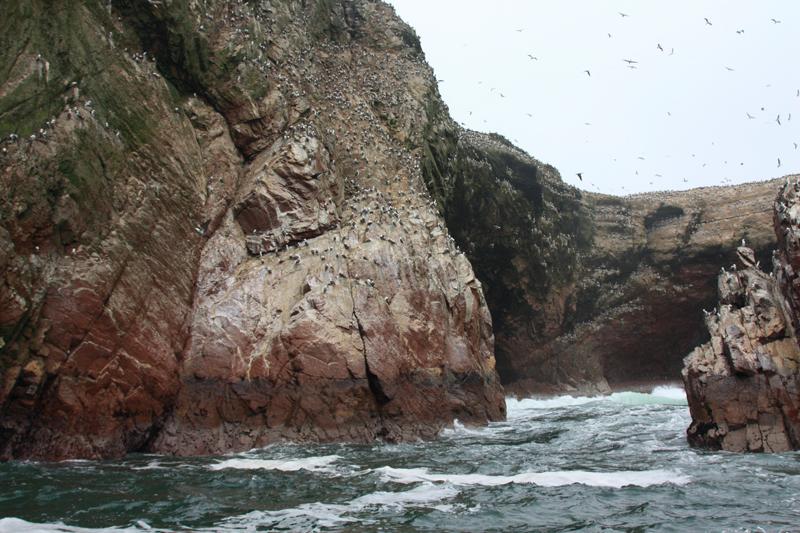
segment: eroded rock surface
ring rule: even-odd
[[[760,184],[622,199],[585,193],[563,183],[555,169],[537,161],[498,136],[465,131],[450,118],[414,33],[385,3],[369,0],[299,1],[48,2],[33,0],[0,6],[0,29],[8,45],[0,50],[0,414],[0,458],[113,457],[140,450],[182,454],[212,453],[249,448],[277,440],[392,440],[431,436],[455,418],[480,423],[504,417],[503,391],[497,374],[518,392],[580,389],[597,392],[622,381],[668,376],[703,329],[693,310],[713,296],[713,274],[743,236],[760,251],[774,239],[763,227],[772,193]]]
[[[117,457],[134,450],[196,455],[240,450],[278,440],[398,440],[432,436],[456,418],[475,424],[504,418],[504,396],[495,370],[491,321],[481,287],[466,257],[456,248],[421,178],[422,138],[430,102],[440,102],[433,74],[425,63],[416,36],[386,4],[364,0],[328,2],[93,2],[51,3],[36,1],[3,5],[0,26],[10,46],[0,52],[0,116],[0,373],[0,457],[45,459]]]
[[[738,248],[736,268],[722,271],[718,278],[719,307],[713,312],[706,312],[706,323],[712,340],[699,346],[685,359],[683,373],[692,419],[687,435],[691,445],[732,451],[775,452],[797,449],[800,445],[800,350],[797,337],[797,304],[800,287],[797,282],[797,268],[800,264],[800,205],[798,201],[798,187],[796,178],[783,188],[775,203],[774,226],[780,244],[773,258],[772,273],[765,273],[751,248]]]
[[[565,185],[555,168],[538,161],[499,136],[461,131],[440,118],[426,136],[430,152],[422,167],[429,187],[442,204],[446,223],[483,281],[495,328],[497,367],[506,389],[519,394],[566,391],[601,393],[633,383],[676,380],[686,353],[709,336],[697,308],[712,306],[715,299],[715,277],[721,263],[733,261],[737,245],[744,237],[765,263],[776,238],[770,228],[771,206],[777,181],[620,197],[588,193]]]

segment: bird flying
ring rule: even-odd
[[[583,173],[580,172],[576,173],[576,174],[580,181],[582,181],[583,180],[582,175],[582,174]]]
[[[714,25],[709,21],[709,19],[704,17],[705,23],[710,26]]]

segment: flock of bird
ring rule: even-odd
[[[651,187],[665,181],[664,175],[670,173],[666,170],[655,171],[649,181],[644,175],[640,176],[638,168],[633,179],[641,185],[647,182]],[[584,168],[574,173],[579,183],[585,183],[598,190],[600,189],[590,177],[596,173],[588,169]],[[787,111],[774,113],[772,121],[776,127],[786,127],[792,120],[792,113]],[[672,56],[676,54],[676,48],[654,39],[653,46],[658,52],[667,56]],[[637,70],[643,66],[639,58],[632,57],[619,57],[626,69]],[[546,59],[541,52],[525,52],[528,62],[534,64],[542,59]],[[490,87],[488,92],[490,97],[507,98],[508,90],[502,91],[497,87]],[[637,17],[625,12],[618,12],[619,18],[626,20],[625,24],[632,23],[627,21],[635,21]],[[774,156],[774,169],[784,169],[784,161],[779,154]],[[592,67],[582,69],[583,76],[588,80],[592,80],[595,72]],[[751,121],[759,118],[748,110],[742,110],[742,118]],[[709,27],[714,27],[715,21],[708,17],[704,17],[700,24]],[[783,24],[783,20],[773,17],[764,23],[776,26]],[[791,145],[794,150],[798,150],[798,141],[790,139],[790,143],[784,144],[787,151]],[[718,182],[723,185],[732,183],[732,178],[723,176]],[[734,30],[736,35],[744,37],[746,28],[740,27]],[[737,71],[733,66],[722,64],[725,71],[732,72]],[[761,117],[768,112],[765,105],[760,106]],[[800,89],[793,89],[793,96],[800,99]],[[521,34],[528,30],[525,28],[517,28],[515,32]],[[534,113],[526,112],[525,116],[529,119],[534,119]],[[684,176],[681,183],[690,184],[690,180]],[[697,154],[692,153],[691,158],[699,162]],[[611,33],[607,33],[608,40],[616,37]],[[639,161],[645,161],[645,156],[637,156]],[[700,168],[705,169],[709,162],[704,162]],[[476,84],[484,86],[483,80],[479,80]],[[584,122],[584,126],[591,126],[592,122]],[[513,142],[520,144],[519,140],[512,137]],[[737,166],[744,167],[745,163],[741,161]],[[672,117],[671,111],[666,111],[667,116]],[[472,117],[474,111],[469,111],[469,116]],[[482,123],[489,124],[485,118]],[[728,161],[724,160],[724,165],[728,165]],[[792,135],[788,130],[785,134]],[[540,122],[539,127],[545,127]],[[618,162],[615,157],[612,162]],[[635,161],[629,166],[635,166]],[[625,186],[620,187],[625,192]],[[761,166],[766,167],[762,161]],[[466,125],[463,121],[462,125]]]

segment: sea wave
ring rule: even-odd
[[[454,487],[425,482],[409,490],[403,491],[379,491],[370,493],[341,504],[317,502],[302,504],[292,508],[264,511],[254,511],[238,516],[229,517],[213,527],[193,529],[195,531],[211,532],[228,531],[253,531],[257,528],[272,527],[288,527],[292,529],[305,529],[309,527],[331,527],[352,522],[367,523],[350,515],[369,509],[390,509],[401,511],[406,508],[421,507],[428,507],[432,504],[453,498],[459,494],[459,490]],[[62,523],[34,523],[16,518],[2,518],[0,522],[0,533],[139,533],[143,532],[160,533],[166,530],[152,528],[141,520],[130,527],[85,528],[66,525]],[[453,512],[458,506],[437,505],[432,507],[441,512]]]
[[[445,428],[441,433],[442,436],[483,436],[486,432],[486,427],[470,427],[466,426],[457,419],[454,419],[452,428]]]
[[[412,507],[426,507],[430,504],[455,497],[459,492],[456,488],[428,483],[424,483],[409,490],[396,492],[386,491],[373,492],[341,504],[334,504],[318,502],[309,503],[285,509],[266,511],[255,511],[239,516],[229,518],[214,528],[203,529],[199,531],[253,531],[253,528],[274,527],[281,526],[301,529],[308,526],[321,527],[332,527],[351,522],[367,523],[363,520],[358,520],[351,515],[369,508],[377,508],[401,510]],[[441,512],[447,512],[454,507],[437,506]]]
[[[166,530],[155,529],[151,527],[144,521],[138,521],[135,525],[127,527],[91,528],[85,528],[65,525],[63,522],[49,523],[35,523],[13,517],[0,518],[0,533],[140,533],[144,531],[151,533],[159,533]]]
[[[665,386],[661,385],[654,388],[651,392],[647,393],[632,391],[617,392],[603,396],[575,396],[565,395],[543,398],[528,398],[522,399],[506,398],[507,412],[510,418],[519,416],[530,410],[543,409],[554,409],[582,405],[597,402],[612,402],[625,405],[688,405],[684,389],[676,386]]]
[[[261,459],[244,457],[228,459],[208,466],[210,470],[238,469],[251,470],[259,469],[268,470],[274,470],[288,472],[295,472],[301,470],[316,472],[335,472],[331,465],[342,458],[337,455],[328,455],[326,456],[320,456],[304,458],[282,459]]]
[[[664,484],[684,485],[692,481],[689,477],[675,471],[663,470],[602,472],[579,471],[527,472],[512,475],[460,474],[441,474],[429,473],[427,468],[404,469],[386,466],[376,469],[385,481],[401,483],[432,482],[442,482],[465,486],[473,485],[488,486],[497,486],[509,484],[533,484],[544,487],[552,487],[576,484],[597,487],[620,488],[631,486],[645,487]]]

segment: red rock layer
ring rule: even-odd
[[[106,458],[143,450],[180,454],[219,453],[262,445],[279,439],[372,441],[431,437],[456,418],[477,424],[504,418],[504,397],[494,366],[491,320],[480,285],[466,259],[455,246],[423,184],[419,169],[421,137],[428,101],[439,99],[431,69],[424,63],[415,35],[385,4],[366,1],[323,3],[135,2],[99,9],[96,2],[49,5],[35,1],[0,8],[9,24],[9,78],[0,85],[4,124],[13,123],[19,136],[2,134],[0,177],[0,458]]]

